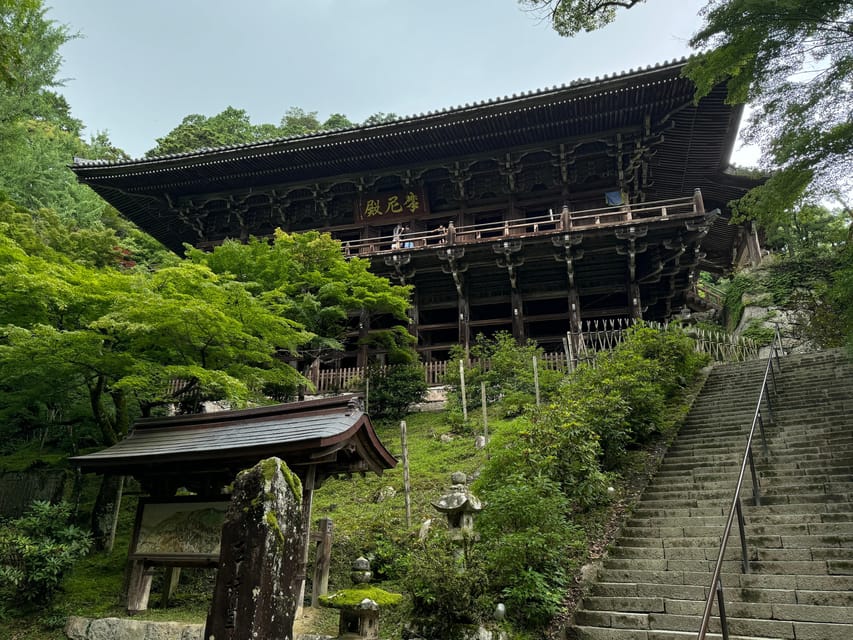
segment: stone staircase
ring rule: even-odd
[[[809,640],[853,640],[853,365],[841,350],[809,354],[783,357],[774,424],[769,424],[767,411],[764,415],[770,457],[763,461],[760,439],[754,449],[762,494],[761,506],[753,506],[749,473],[744,481],[743,500],[751,573],[741,573],[739,534],[735,523],[724,561],[722,580],[731,640],[762,638]],[[567,631],[567,637],[579,640],[676,640],[696,638],[740,464],[766,363],[756,361],[718,366],[711,373],[686,422],[602,566]],[[716,606],[707,638],[721,638]]]

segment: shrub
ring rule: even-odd
[[[393,365],[386,367],[372,367],[369,371],[370,388],[368,402],[370,415],[377,419],[400,420],[408,413],[410,405],[423,401],[426,395],[427,387],[423,369],[417,364]]]
[[[569,548],[585,548],[585,536],[566,519],[571,506],[558,484],[543,476],[526,477],[515,476],[508,479],[499,486],[482,494],[487,503],[476,524],[482,538],[474,551],[484,554],[490,576],[489,588],[494,599],[505,602],[509,618],[525,628],[541,628],[548,623],[561,605],[567,584],[567,568],[566,555]]]
[[[2,595],[5,599],[20,603],[48,603],[61,583],[64,576],[77,560],[87,552],[91,545],[91,537],[89,533],[69,523],[71,507],[65,502],[54,505],[41,501],[35,501],[24,516],[0,526],[0,578],[3,582]]]
[[[550,405],[520,418],[497,433],[490,444],[491,457],[483,469],[478,486],[487,494],[500,488],[512,477],[516,483],[519,478],[526,478],[534,484],[541,474],[559,484],[563,493],[573,506],[583,509],[602,501],[607,486],[606,479],[600,468],[602,453],[599,435],[587,424],[577,419],[566,405],[560,403]]]
[[[488,579],[481,556],[473,551],[470,539],[458,544],[451,541],[444,530],[434,528],[425,540],[418,542],[403,561],[403,588],[410,597],[411,617],[420,636],[440,640],[452,640],[463,637],[470,626],[481,622],[489,609],[487,597]]]

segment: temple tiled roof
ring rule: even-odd
[[[104,450],[70,459],[84,471],[138,475],[149,475],[163,468],[178,469],[182,467],[200,469],[222,466],[248,466],[258,460],[275,455],[294,467],[326,458],[324,475],[362,470],[382,471],[395,466],[396,461],[378,439],[367,415],[348,396],[330,399],[277,405],[251,409],[138,420],[124,440]],[[345,450],[348,455],[338,456],[332,455]]]

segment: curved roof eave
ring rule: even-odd
[[[76,157],[70,167],[79,175],[119,176],[141,172],[150,173],[172,170],[189,165],[212,164],[253,157],[283,154],[293,150],[329,147],[355,139],[395,137],[401,133],[462,123],[466,121],[531,108],[539,103],[548,103],[561,94],[568,100],[577,99],[615,92],[622,88],[636,86],[637,78],[658,76],[677,77],[687,62],[687,57],[646,67],[594,78],[582,78],[557,87],[545,88],[478,102],[400,118],[390,122],[370,125],[363,125],[296,136],[214,148],[208,148],[170,155],[119,161],[88,160]]]

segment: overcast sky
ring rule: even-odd
[[[89,132],[108,130],[113,143],[138,158],[191,112],[212,116],[230,105],[248,111],[253,123],[277,123],[291,105],[318,112],[320,120],[337,111],[358,122],[378,111],[409,115],[632,69],[679,58],[690,53],[687,41],[700,24],[698,12],[706,0],[654,0],[622,14],[616,23],[603,30],[569,39],[558,37],[542,19],[508,0],[54,0],[47,15],[82,36],[63,47],[65,87],[61,90]]]

